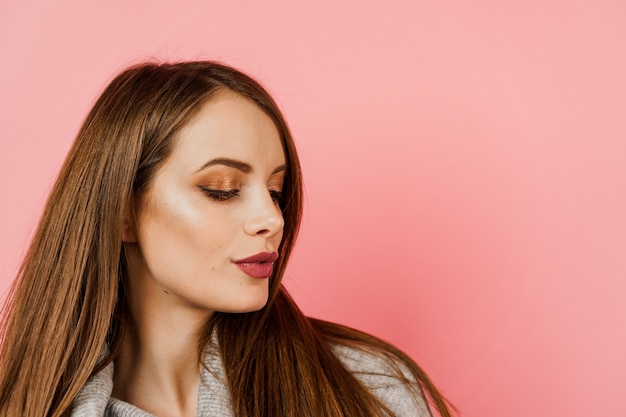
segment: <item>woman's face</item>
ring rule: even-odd
[[[228,90],[224,90],[215,94],[180,132],[171,155],[159,168],[148,190],[136,200],[134,218],[130,216],[124,231],[129,267],[129,279],[132,301],[150,304],[160,308],[175,307],[205,311],[238,312],[254,311],[264,307],[268,297],[268,282],[282,237],[284,223],[278,200],[282,189],[287,167],[281,139],[273,121],[254,103]]]

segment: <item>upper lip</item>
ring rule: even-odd
[[[249,257],[232,261],[236,264],[249,263],[262,263],[275,262],[278,258],[278,252],[262,252],[257,254],[256,254]]]

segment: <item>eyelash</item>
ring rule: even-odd
[[[220,190],[200,187],[203,192],[210,198],[215,201],[220,202],[224,202],[230,200],[239,196],[239,190],[236,189],[232,190]],[[270,195],[275,203],[282,203],[282,192],[278,191],[269,190]]]
[[[221,202],[229,200],[238,196],[239,194],[239,190],[220,190],[201,187],[202,191],[210,198],[215,201]]]
[[[280,204],[283,202],[283,196],[281,191],[276,191],[270,190],[270,194],[274,202]]]

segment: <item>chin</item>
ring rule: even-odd
[[[267,303],[267,297],[261,301],[255,303],[251,303],[245,308],[241,311],[242,313],[253,312],[261,310]]]
[[[246,313],[258,311],[262,309],[267,303],[268,299],[268,294],[266,293],[261,296],[260,295],[243,298],[235,301],[225,308],[220,311],[228,313]]]

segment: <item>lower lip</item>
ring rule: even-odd
[[[244,272],[248,275],[254,278],[261,279],[268,278],[272,274],[273,270],[273,262],[267,262],[265,263],[236,263],[235,265]]]

